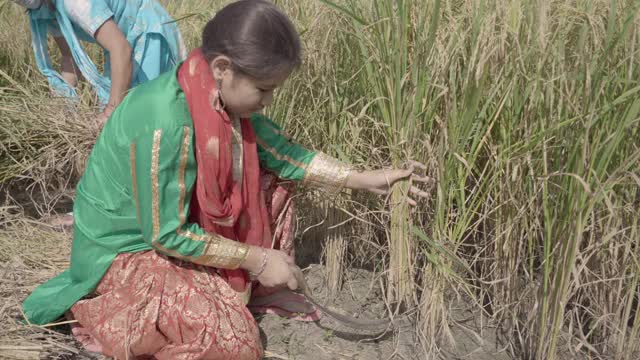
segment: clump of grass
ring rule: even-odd
[[[560,351],[585,352],[595,357],[614,352],[621,359],[637,349],[637,322],[634,321],[638,295],[636,279],[638,214],[636,208],[640,156],[637,85],[633,79],[638,75],[638,34],[637,7],[633,2],[575,1],[526,3],[518,0],[456,3],[441,1],[417,7],[410,1],[393,1],[366,5],[359,1],[325,2],[349,20],[339,40],[344,48],[359,49],[352,68],[361,80],[353,98],[377,102],[366,111],[367,118],[379,120],[381,132],[366,139],[374,148],[383,148],[384,158],[392,164],[399,156],[413,156],[428,163],[439,182],[434,197],[434,215],[413,216],[409,224],[422,227],[427,219],[424,237],[405,237],[406,248],[389,241],[390,271],[400,273],[410,264],[394,260],[394,246],[411,259],[410,247],[415,248],[421,275],[408,278],[421,282],[421,326],[425,341],[445,335],[447,289],[460,289],[489,315],[503,324],[514,357],[554,359]],[[437,347],[426,344],[424,348],[434,352]],[[367,126],[374,128],[379,124],[373,120]],[[408,227],[395,227],[406,234]]]
[[[41,214],[45,215],[51,212],[60,198],[68,195],[82,172],[98,132],[93,116],[97,113],[84,105],[71,106],[67,101],[60,99],[52,99],[43,94],[24,94],[8,92],[0,95],[0,160],[0,189],[5,190],[11,189],[14,195],[24,200],[31,198]],[[80,112],[75,111],[79,106]]]
[[[422,150],[412,142],[422,134],[424,115],[428,111],[424,99],[429,81],[429,72],[422,67],[432,48],[438,17],[430,18],[426,8],[414,1],[392,2],[374,2],[369,5],[359,2],[350,2],[345,6],[329,1],[323,2],[340,11],[349,18],[350,36],[340,36],[342,47],[357,49],[355,56],[360,59],[362,68],[357,76],[359,89],[371,110],[370,116],[379,121],[378,127],[381,131],[374,139],[376,144],[383,149],[394,167],[403,167],[407,158],[422,156]],[[411,219],[409,206],[405,200],[409,189],[409,183],[403,183],[393,188],[390,200],[391,204],[388,243],[390,258],[388,273],[388,299],[392,302],[400,302],[410,305],[416,303],[414,262],[415,242],[411,232]],[[440,1],[436,1],[432,6],[439,8]]]

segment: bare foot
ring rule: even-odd
[[[54,216],[47,221],[48,224],[52,226],[57,227],[64,228],[73,227],[74,219],[73,213],[66,213],[68,214],[58,215]]]

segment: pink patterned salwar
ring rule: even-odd
[[[90,350],[120,359],[135,358],[179,359],[260,359],[264,354],[257,323],[243,300],[218,273],[217,269],[172,258],[152,250],[136,253],[125,253],[118,255],[96,289],[94,297],[77,302],[71,309],[70,313],[78,322],[73,331],[74,335]],[[293,244],[295,229],[293,203],[289,195],[288,184],[278,184],[276,178],[263,171],[261,180],[274,235],[273,246],[293,255]],[[311,321],[319,318],[318,312],[307,304],[299,295],[280,290],[286,294],[281,303],[272,303],[251,308],[256,312],[266,312],[295,317],[301,320]],[[264,288],[254,283],[253,291],[254,297],[271,295],[277,290]],[[296,313],[305,308],[310,312],[302,315]],[[279,299],[276,295],[269,299]]]

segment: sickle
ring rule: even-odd
[[[381,333],[390,328],[391,322],[390,320],[382,319],[375,319],[375,320],[356,318],[348,315],[338,313],[328,309],[322,305],[314,298],[311,290],[307,284],[304,275],[298,266],[292,265],[292,269],[298,283],[298,287],[295,291],[304,295],[308,301],[321,310],[321,312],[337,321],[339,323],[349,328],[357,330],[362,330],[375,333]]]

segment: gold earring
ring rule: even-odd
[[[222,97],[221,92],[222,80],[216,80],[217,86],[215,95],[213,101],[214,109],[217,111],[221,111],[224,107],[222,103]]]

